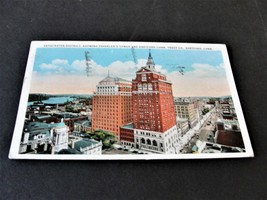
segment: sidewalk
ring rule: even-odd
[[[187,132],[180,138],[179,139],[178,145],[174,148],[176,148],[176,152],[180,152],[185,146],[187,144],[188,144],[191,139],[194,135],[196,135],[197,132],[205,122],[210,116],[211,114],[214,110],[214,108],[211,110],[205,115],[203,117],[194,127]]]

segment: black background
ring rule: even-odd
[[[128,0],[54,1],[0,1],[0,83],[1,93],[0,112],[0,199],[263,199],[267,198],[266,176],[267,166],[266,146],[267,136],[266,104],[267,66],[266,46],[267,30],[267,4],[262,0],[226,0],[222,1],[206,0],[172,0],[152,1]],[[9,160],[8,155],[15,122],[30,43],[33,40],[79,40],[134,41],[181,42],[212,43],[225,43],[228,49],[233,72],[256,158],[236,159],[191,160],[137,161],[41,161]]]

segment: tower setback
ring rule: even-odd
[[[148,58],[146,65],[136,72],[136,78],[132,80],[132,89],[133,111],[133,121],[134,135],[136,148],[147,150],[160,153],[175,153],[175,145],[178,141],[178,135],[177,131],[173,97],[172,90],[172,86],[171,82],[167,81],[166,76],[157,71],[156,71],[154,62],[150,52]]]

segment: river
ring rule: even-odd
[[[72,101],[76,99],[77,98],[73,98],[68,96],[62,96],[58,97],[50,97],[49,99],[41,101],[45,104],[63,104],[69,101]],[[31,101],[33,102],[28,102],[28,106],[33,105],[34,102],[37,102],[35,101]]]

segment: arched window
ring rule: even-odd
[[[151,91],[153,90],[152,85],[151,83],[148,83],[148,90]]]
[[[145,139],[143,137],[141,140],[141,143],[145,144]]]
[[[139,83],[138,86],[138,91],[142,91],[142,84]]]
[[[145,82],[143,85],[143,90],[146,91],[147,91],[147,84]]]
[[[150,139],[147,139],[147,145],[151,145],[151,143]]]
[[[153,142],[153,146],[157,146],[157,143],[154,139]]]

